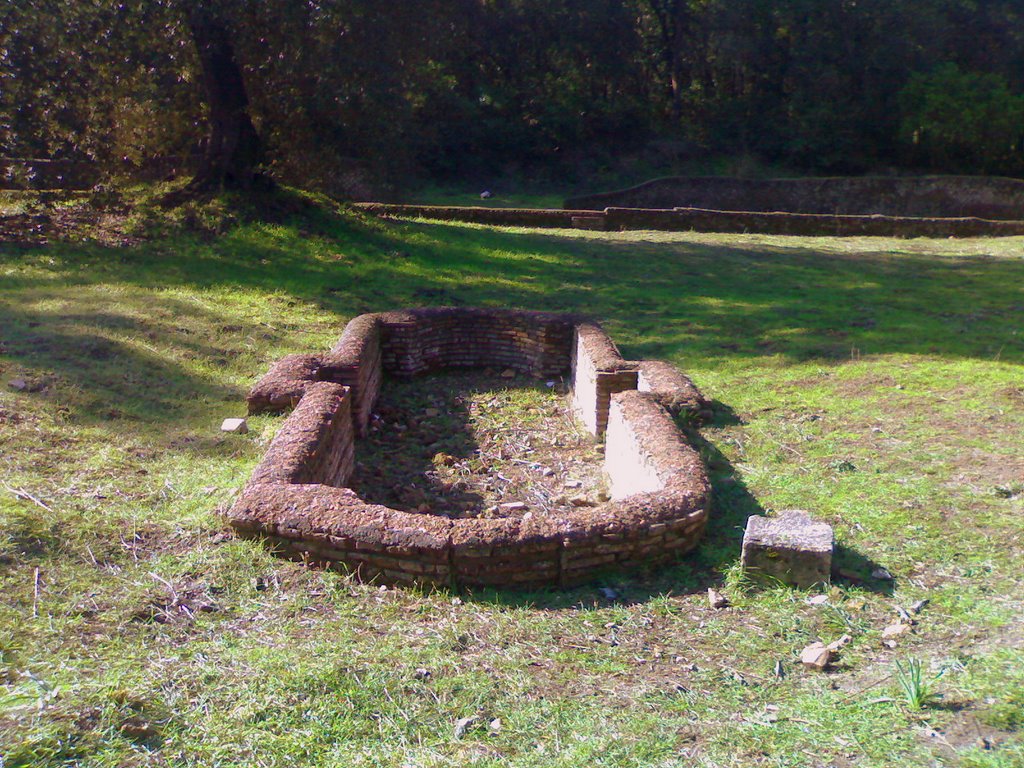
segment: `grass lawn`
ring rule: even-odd
[[[0,247],[0,766],[65,766],[1017,766],[1024,765],[1024,239],[938,241],[511,230],[422,222],[386,222],[317,210],[287,224],[235,223],[216,236],[183,230],[120,248],[86,242]],[[716,507],[704,545],[674,566],[638,573],[612,573],[591,585],[566,592],[448,592],[381,588],[278,559],[257,543],[235,540],[220,518],[281,423],[280,417],[253,417],[247,436],[220,434],[223,417],[243,414],[245,391],[279,356],[327,348],[357,313],[404,306],[455,303],[585,311],[600,319],[628,358],[663,358],[681,366],[716,404],[714,421],[692,434],[712,472]],[[810,592],[746,589],[736,567],[745,517],[788,508],[802,508],[835,526],[844,578],[812,604]],[[797,660],[804,645],[853,636],[829,673],[804,671]],[[880,632],[924,598],[913,633],[885,646]],[[898,667],[921,664],[923,703],[902,691]],[[731,608],[712,610],[705,595],[711,585],[730,596]],[[892,583],[869,576],[879,566],[892,572]]]

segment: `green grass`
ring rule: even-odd
[[[3,766],[578,766],[1020,765],[1023,761],[1024,607],[1021,434],[1024,430],[1024,239],[936,241],[509,230],[424,222],[385,222],[316,210],[290,223],[233,223],[216,236],[172,228],[164,238],[120,249],[86,243],[0,249],[0,749]],[[716,403],[715,420],[692,435],[712,471],[716,509],[704,545],[675,566],[606,578],[571,592],[452,592],[383,589],[277,559],[258,544],[232,539],[220,518],[280,424],[278,417],[253,418],[248,436],[221,435],[219,421],[243,411],[246,388],[279,356],[327,348],[354,314],[400,306],[454,303],[586,311],[602,320],[627,357],[660,357],[682,366]],[[842,568],[856,580],[837,582],[824,606],[786,588],[746,591],[737,571],[739,541],[746,516],[795,506],[835,525]],[[924,710],[902,707],[894,661],[919,658],[929,677],[944,669]],[[805,673],[797,662],[801,647],[844,634],[854,636],[829,674]],[[930,599],[911,635],[887,649],[879,636],[903,605]],[[712,611],[704,593],[710,584],[728,590],[734,608]],[[896,575],[894,585],[869,577],[879,564]],[[457,737],[457,721],[478,717]]]
[[[917,711],[922,709],[928,705],[932,697],[931,683],[923,676],[921,659],[912,658],[903,663],[899,659],[895,662],[897,680],[905,703],[909,709]]]

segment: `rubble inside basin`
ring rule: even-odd
[[[409,512],[456,518],[502,518],[565,513],[582,506],[594,506],[609,498],[603,465],[605,449],[574,415],[563,379],[539,381],[523,376],[503,376],[497,370],[473,370],[457,373],[445,372],[410,380],[386,381],[366,435],[360,442],[350,487],[366,500]]]

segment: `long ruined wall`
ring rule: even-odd
[[[590,578],[597,569],[655,563],[693,548],[703,532],[710,504],[710,488],[701,460],[680,434],[667,408],[700,412],[708,406],[688,378],[649,361],[625,362],[600,328],[567,315],[517,311],[441,308],[359,316],[350,323],[337,346],[324,356],[290,356],[273,367],[250,393],[250,410],[281,410],[297,402],[228,516],[241,535],[264,538],[291,556],[344,565],[364,578],[459,585],[514,587],[575,584]],[[575,369],[618,375],[626,370],[632,377],[632,391],[574,381],[574,389],[587,391],[576,398],[595,433],[602,433],[612,411],[617,432],[609,435],[608,451],[630,460],[607,467],[613,482],[637,462],[653,467],[653,481],[632,493],[618,494],[612,501],[559,516],[488,519],[457,519],[404,512],[366,502],[345,485],[352,469],[360,422],[372,409],[383,370],[400,376],[441,368],[485,364],[489,362],[545,375]],[[348,384],[323,381],[327,377],[347,378]],[[636,391],[642,372],[647,392]]]
[[[640,230],[684,231],[812,236],[946,237],[992,237],[1024,235],[1024,221],[1000,221],[968,217],[958,218],[920,218],[877,215],[842,215],[772,212],[746,212],[683,208],[669,210],[609,207],[601,214],[606,229],[615,231]]]
[[[439,206],[373,203],[353,203],[354,208],[370,215],[414,217],[441,220],[453,220],[499,226],[549,227],[566,228],[573,226],[572,217],[586,214],[588,211],[571,211],[556,209],[528,209],[463,206]]]
[[[720,177],[671,177],[653,180],[628,189],[571,198],[565,201],[565,209],[602,210],[609,207],[624,208],[672,209],[677,207],[723,211],[772,212],[836,215],[882,215],[899,217],[948,218],[974,217],[997,220],[1024,220],[1024,180],[997,177],[940,176],[913,177],[851,177],[748,179]]]
[[[517,209],[513,218],[501,209],[470,208],[455,206],[421,206],[358,204],[356,208],[375,215],[418,217],[440,220],[540,228],[564,228],[617,231],[644,230],[746,233],[805,236],[956,237],[995,237],[1024,235],[1024,220],[998,220],[975,217],[917,217],[880,215],[852,215],[774,212],[758,212],[679,207],[675,208],[611,207],[600,210],[578,210],[560,211]]]

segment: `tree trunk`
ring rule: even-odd
[[[229,189],[249,190],[270,185],[269,179],[256,171],[263,158],[263,144],[248,114],[248,100],[241,71],[235,59],[234,53],[225,24],[198,3],[189,14],[188,23],[199,57],[208,110],[209,128],[200,167],[185,189],[188,194]]]
[[[685,86],[686,70],[684,56],[684,46],[690,22],[689,11],[685,0],[648,0],[648,6],[654,15],[661,40],[661,56],[668,80],[668,86],[673,124],[677,128],[681,120],[683,108],[683,93]]]

